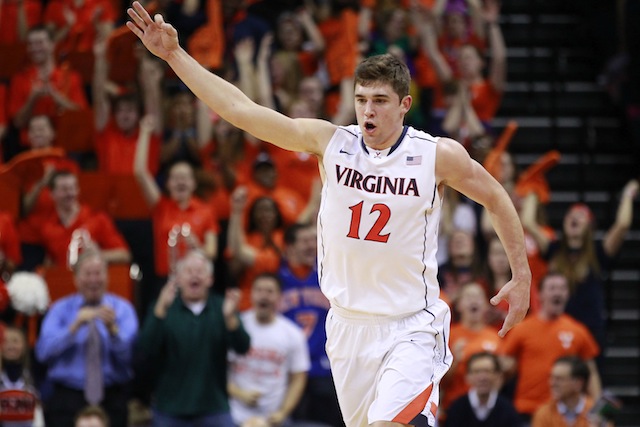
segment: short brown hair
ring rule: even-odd
[[[390,85],[401,100],[409,94],[411,80],[411,76],[408,68],[406,64],[391,54],[382,54],[369,57],[364,60],[355,68],[355,85],[368,86],[381,83]]]

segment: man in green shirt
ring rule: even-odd
[[[243,327],[236,311],[240,295],[237,289],[228,290],[224,298],[209,291],[213,282],[212,265],[204,254],[198,251],[191,251],[177,264],[175,278],[169,280],[162,290],[153,310],[149,314],[139,336],[139,348],[144,357],[156,366],[156,382],[152,395],[154,426],[188,426],[219,427],[233,426],[229,411],[228,397],[226,389],[227,351],[231,349],[242,354],[248,351],[251,340]]]

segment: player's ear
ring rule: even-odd
[[[401,104],[403,111],[404,114],[408,113],[412,105],[412,99],[411,95],[407,95],[401,100]]]

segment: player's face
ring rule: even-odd
[[[277,311],[280,298],[280,292],[278,284],[274,278],[268,277],[259,277],[253,284],[251,292],[252,305],[259,320],[269,320],[274,316]]]
[[[363,86],[359,84],[355,86],[355,107],[358,124],[363,134],[364,141],[368,146],[382,149],[392,146],[396,141],[392,139],[397,136],[403,125],[404,118],[411,105],[411,97],[407,95],[401,100],[389,84],[380,83],[372,85]]]
[[[81,294],[86,302],[90,304],[96,304],[100,302],[106,290],[108,280],[106,263],[98,257],[92,257],[82,261],[75,275],[75,283],[79,293]]]

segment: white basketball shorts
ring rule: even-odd
[[[376,316],[350,312],[336,307],[332,307],[327,317],[327,350],[341,410],[347,427],[364,427],[376,421],[391,421],[408,424],[421,413],[425,415],[430,425],[434,426],[439,397],[439,382],[451,365],[452,356],[448,346],[450,319],[450,310],[446,303],[440,300],[429,308],[405,317]]]

